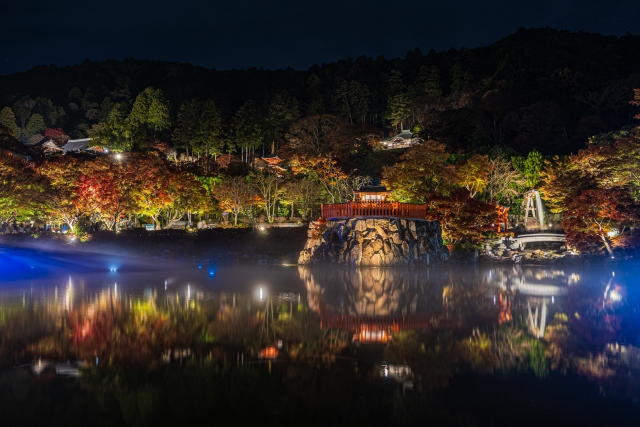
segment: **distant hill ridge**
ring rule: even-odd
[[[86,102],[97,106],[120,91],[133,98],[147,86],[161,88],[172,106],[174,114],[184,101],[195,97],[214,100],[223,118],[228,119],[249,99],[260,105],[266,105],[274,95],[285,91],[298,101],[301,116],[324,112],[336,114],[340,107],[339,90],[344,81],[365,85],[371,93],[371,106],[366,121],[381,127],[388,126],[384,118],[392,71],[399,71],[405,87],[416,87],[423,71],[438,67],[443,98],[451,95],[463,80],[465,90],[481,100],[488,94],[501,94],[499,109],[525,115],[524,108],[539,102],[552,102],[560,107],[567,137],[576,139],[563,145],[562,151],[571,151],[593,129],[599,132],[617,129],[630,123],[632,116],[625,100],[591,100],[587,97],[613,97],[607,87],[622,87],[624,93],[640,85],[640,36],[630,35],[619,37],[544,28],[540,29],[523,29],[486,47],[453,49],[443,52],[430,51],[426,55],[418,49],[410,50],[403,59],[361,57],[312,66],[306,70],[280,69],[215,70],[183,63],[131,59],[84,62],[73,66],[59,67],[52,65],[37,66],[25,72],[0,76],[0,107],[11,106],[24,96],[48,98],[54,105],[63,106],[70,119],[62,125],[69,134],[75,129],[81,129],[73,137],[78,137],[99,119],[86,117],[81,103]],[[583,131],[576,128],[580,119],[592,115],[599,116],[602,122]],[[469,147],[471,136],[465,136],[463,141],[446,142],[454,147]],[[515,141],[515,133],[506,139]],[[543,152],[551,148],[539,147]],[[602,108],[592,103],[601,102]]]

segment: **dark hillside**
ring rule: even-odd
[[[40,102],[42,113],[47,127],[60,127],[72,137],[86,136],[88,130],[107,115],[113,102],[131,101],[148,86],[162,89],[172,108],[173,119],[183,101],[195,98],[212,99],[227,122],[246,101],[254,100],[262,116],[274,96],[284,92],[297,101],[300,117],[321,113],[335,114],[354,122],[365,121],[387,131],[411,124],[420,126],[425,137],[439,139],[455,151],[485,151],[494,146],[507,146],[523,153],[535,148],[546,154],[574,152],[583,146],[589,136],[630,125],[634,110],[628,103],[634,87],[640,87],[640,36],[615,37],[581,32],[576,33],[547,29],[521,29],[514,34],[486,47],[422,53],[418,48],[408,52],[404,59],[361,57],[313,66],[307,70],[266,70],[262,69],[234,70],[214,70],[182,63],[134,60],[94,62],[87,60],[80,64],[66,67],[40,66],[23,73],[0,76],[0,107],[9,106],[16,109],[15,103],[27,95]],[[392,91],[405,91],[411,102],[405,122],[392,124],[389,101]],[[359,113],[343,97],[347,87],[366,90],[366,104]],[[438,89],[436,96],[423,94],[433,75]],[[54,108],[65,110],[61,118],[48,120],[48,111]],[[395,90],[392,85],[393,75],[401,79]]]

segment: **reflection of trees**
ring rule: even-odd
[[[491,347],[491,342],[486,335],[476,330],[470,337],[465,334],[450,330],[423,331],[419,332],[413,331],[396,334],[393,342],[386,348],[385,357],[392,362],[409,365],[422,384],[429,388],[438,388],[446,386],[455,373],[471,371],[482,373],[489,373],[494,371],[495,357]]]
[[[282,351],[290,357],[331,360],[350,342],[345,332],[321,328],[319,316],[301,304],[270,298],[259,304],[249,296],[240,294],[216,295],[189,288],[184,292],[166,292],[159,297],[156,291],[145,292],[145,297],[117,292],[117,286],[110,287],[95,295],[75,294],[70,284],[61,295],[40,295],[23,301],[17,298],[8,304],[0,304],[0,349],[8,364],[18,358],[29,360],[40,358],[62,361],[82,360],[101,367],[121,369],[131,367],[153,370],[174,357],[189,355],[200,357],[210,354],[235,356],[239,351],[255,357],[260,349],[282,340],[284,345]]]
[[[61,325],[57,310],[44,310],[31,302],[27,303],[21,298],[15,297],[0,305],[0,365],[13,362],[17,358],[24,357],[29,343],[49,337],[49,346],[53,346],[57,337],[56,332]]]
[[[305,363],[276,363],[259,365],[231,366],[214,361],[204,361],[200,363],[189,363],[184,367],[170,366],[152,376],[146,375],[103,373],[96,372],[82,380],[93,401],[89,402],[93,412],[91,419],[103,421],[100,425],[116,425],[145,426],[156,425],[203,425],[222,420],[231,420],[238,425],[294,425],[302,423],[311,426],[342,425],[399,425],[417,425],[428,417],[446,425],[455,425],[454,416],[441,409],[433,396],[418,394],[402,397],[395,388],[373,386],[370,382],[371,368],[362,363],[355,370],[353,361],[336,363],[320,369]]]

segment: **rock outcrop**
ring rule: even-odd
[[[349,219],[345,220],[328,221],[320,224],[311,222],[308,234],[308,239],[298,261],[299,264],[331,264],[361,266],[392,266],[440,264],[448,259],[448,250],[442,243],[440,224],[434,221],[395,219]]]

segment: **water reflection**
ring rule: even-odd
[[[531,371],[542,377],[554,371],[581,375],[632,398],[638,395],[640,384],[640,325],[637,284],[634,275],[602,269],[543,268],[501,265],[469,268],[387,268],[353,269],[327,268],[249,269],[217,268],[215,277],[235,278],[226,282],[210,282],[205,268],[151,274],[118,272],[117,277],[74,273],[53,285],[32,278],[28,286],[14,287],[0,293],[0,367],[33,364],[38,377],[67,370],[68,363],[80,363],[80,371],[112,372],[132,368],[149,373],[190,360],[238,364],[258,362],[260,354],[278,355],[276,360],[333,365],[347,356],[355,372],[361,372],[363,358],[372,363],[386,361],[383,368],[372,369],[369,379],[392,375],[389,367],[402,367],[400,381],[405,391],[414,381],[426,389],[446,386],[457,373],[478,373]]]

